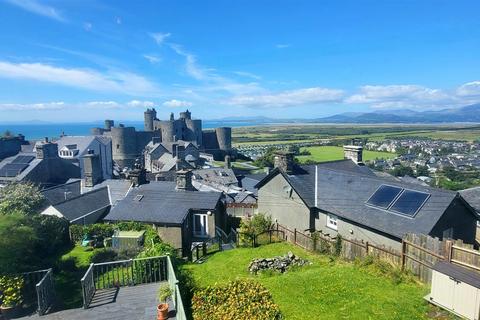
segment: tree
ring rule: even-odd
[[[8,215],[12,214],[31,215],[37,213],[43,206],[45,199],[37,187],[33,184],[28,182],[22,183],[12,183],[3,188],[0,188],[0,215]]]
[[[401,165],[396,167],[392,170],[392,175],[397,176],[398,178],[398,176],[402,177],[407,175],[409,176],[413,176],[414,174],[413,169],[410,167]]]
[[[27,217],[17,214],[0,216],[0,274],[6,274],[17,273],[23,271],[29,271],[31,265],[37,261],[32,261],[32,257],[34,256],[34,244],[37,239],[34,229],[27,224]]]
[[[426,166],[417,166],[416,170],[417,176],[429,176],[429,174],[428,167]]]
[[[274,165],[274,155],[277,150],[278,149],[272,148],[268,148],[264,155],[256,159],[253,163],[255,166],[260,167],[273,167]]]

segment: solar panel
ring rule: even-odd
[[[35,157],[33,156],[18,156],[13,160],[10,162],[13,164],[27,164],[31,162]]]
[[[381,185],[373,194],[367,201],[367,205],[368,204],[379,207],[385,209],[387,209],[395,198],[398,196],[403,189],[401,188],[396,187],[387,185]]]
[[[5,177],[15,177],[28,167],[28,164],[9,163],[9,164],[4,165],[0,170],[0,176]]]
[[[393,204],[390,209],[392,211],[403,214],[409,216],[414,216],[427,200],[431,194],[419,192],[411,190],[404,190],[404,191]]]

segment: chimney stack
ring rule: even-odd
[[[58,152],[58,145],[55,143],[49,142],[47,136],[43,142],[38,142],[35,147],[36,153],[36,158],[39,159],[46,159],[57,158],[59,157]]]
[[[102,180],[102,169],[101,160],[98,154],[94,154],[93,150],[88,150],[86,155],[83,156],[83,166],[85,181],[85,187],[92,187],[98,183]]]
[[[344,151],[344,158],[352,160],[354,162],[359,165],[363,165],[363,146],[349,145],[347,145],[343,147]]]
[[[292,152],[286,151],[277,151],[274,156],[274,166],[275,168],[279,168],[281,170],[285,173],[290,174],[293,172],[294,164],[294,155]]]
[[[194,189],[192,183],[192,175],[193,175],[192,171],[188,170],[180,170],[176,172],[176,189],[179,190],[193,191]]]

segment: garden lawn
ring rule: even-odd
[[[60,300],[62,308],[68,309],[81,307],[83,303],[81,285],[80,281],[90,264],[90,258],[96,249],[85,250],[87,249],[77,244],[68,252],[59,259],[63,261],[74,258],[75,264],[73,268],[67,268],[64,264],[61,269],[54,273],[55,277],[55,284],[57,295]],[[59,265],[62,265],[61,261]]]
[[[182,266],[193,276],[197,287],[220,284],[239,278],[251,278],[256,279],[268,288],[286,319],[420,319],[428,319],[427,314],[431,308],[423,298],[428,292],[427,287],[411,281],[405,283],[395,284],[393,280],[386,276],[380,274],[373,268],[331,259],[329,257],[313,254],[295,246],[285,243],[278,243],[254,248],[241,248],[217,253],[208,258],[203,264],[190,264]],[[256,276],[249,273],[246,269],[253,258],[265,258],[286,254],[289,250],[302,258],[310,260],[314,264],[292,270],[284,274],[268,273]]]
[[[298,160],[302,163],[306,161],[311,160],[318,162],[324,162],[344,159],[344,152],[342,147],[332,146],[319,146],[315,147],[309,147],[301,148],[301,151],[307,150],[312,154],[307,156],[297,156]],[[367,161],[381,158],[386,159],[393,158],[397,156],[397,154],[393,153],[376,151],[364,150],[363,155],[363,161]]]

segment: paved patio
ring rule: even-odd
[[[55,311],[40,317],[37,314],[21,318],[20,319],[62,320],[64,319],[73,320],[141,320],[145,319],[152,320],[156,319],[157,293],[160,283],[155,283],[151,284],[147,284],[130,287],[122,287],[118,289],[112,289],[97,291],[89,308],[72,309],[59,311]],[[175,319],[175,310],[170,310],[170,319]],[[171,307],[173,303],[169,303]]]

